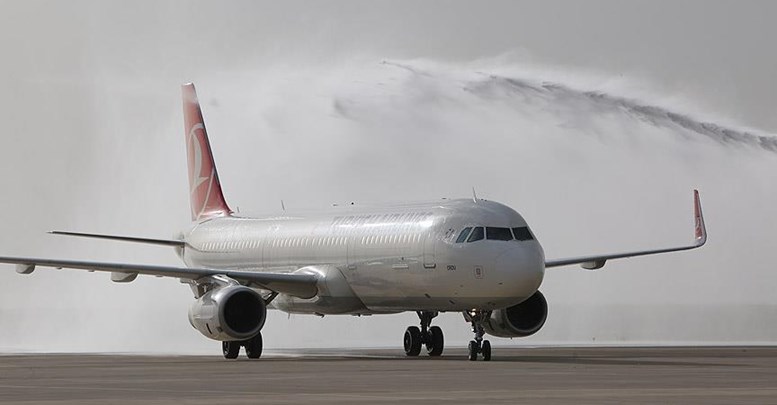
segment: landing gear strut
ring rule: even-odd
[[[403,342],[406,355],[412,357],[420,355],[422,345],[426,345],[428,355],[434,357],[442,355],[444,347],[444,337],[441,328],[437,326],[430,326],[432,319],[438,315],[438,312],[422,311],[416,311],[421,321],[421,328],[414,326],[408,327],[405,332]]]
[[[470,361],[477,361],[478,354],[482,354],[483,360],[486,361],[490,361],[491,357],[491,346],[489,341],[482,339],[485,333],[482,325],[483,321],[491,315],[491,311],[475,310],[465,312],[465,318],[470,321],[475,336],[474,340],[470,341],[468,347],[468,357]]]
[[[223,354],[226,359],[235,359],[238,357],[241,347],[245,347],[246,356],[250,359],[257,359],[261,357],[263,346],[263,341],[261,332],[252,338],[244,341],[222,341],[222,348]]]

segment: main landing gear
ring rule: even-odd
[[[444,340],[443,333],[440,327],[436,326],[430,326],[432,319],[438,315],[438,312],[422,311],[416,311],[421,321],[421,329],[415,326],[411,326],[406,329],[404,336],[404,348],[406,355],[411,357],[418,356],[421,351],[422,345],[425,345],[429,356],[436,357],[442,354],[444,346]]]
[[[477,361],[478,354],[482,354],[483,360],[486,361],[490,361],[491,357],[491,346],[489,341],[482,339],[485,333],[482,324],[484,320],[491,316],[491,311],[476,310],[465,312],[465,318],[470,321],[472,325],[472,329],[475,334],[474,340],[470,341],[468,347],[468,357],[470,361]]]
[[[263,343],[261,332],[252,338],[244,341],[223,341],[222,346],[223,354],[226,359],[235,359],[238,357],[241,347],[245,347],[246,356],[250,359],[258,359],[262,355]]]

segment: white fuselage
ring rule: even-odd
[[[544,275],[544,252],[538,241],[532,237],[527,240],[496,240],[488,238],[469,242],[456,242],[464,228],[471,227],[527,228],[525,220],[515,211],[504,205],[484,200],[444,200],[439,202],[375,207],[344,206],[322,213],[277,217],[253,218],[230,216],[213,218],[195,224],[182,235],[187,245],[180,253],[187,266],[236,269],[263,272],[306,272],[319,274],[318,295],[310,300],[281,295],[272,302],[274,307],[287,312],[329,314],[365,314],[398,312],[412,310],[444,311],[485,310],[504,308],[521,302],[538,290]]]

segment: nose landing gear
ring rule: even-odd
[[[420,355],[422,345],[426,346],[428,355],[434,357],[442,355],[444,347],[444,338],[442,330],[437,326],[430,326],[432,319],[438,315],[438,312],[422,311],[416,311],[421,321],[421,328],[414,326],[408,327],[405,332],[403,342],[406,355],[412,357]]]
[[[465,312],[465,319],[471,323],[475,336],[474,340],[470,341],[468,347],[468,357],[470,361],[476,361],[479,354],[481,354],[484,361],[490,361],[491,357],[491,346],[489,341],[482,339],[485,333],[482,325],[483,321],[491,315],[491,311],[475,310]]]

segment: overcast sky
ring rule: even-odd
[[[5,81],[46,75],[87,77],[96,67],[141,78],[161,74],[186,77],[196,73],[239,68],[248,64],[267,64],[280,60],[337,60],[359,52],[387,58],[412,58],[417,57],[468,60],[514,52],[530,60],[604,70],[612,74],[641,75],[668,90],[690,94],[700,103],[754,126],[775,132],[777,123],[774,111],[777,89],[773,76],[777,66],[772,40],[777,32],[772,20],[777,11],[777,4],[770,1],[613,1],[489,1],[474,3],[467,1],[385,1],[273,2],[139,1],[130,3],[110,1],[0,1]]]
[[[502,74],[531,82],[549,81],[584,91],[596,91],[734,128],[748,128],[766,135],[777,133],[777,55],[774,51],[776,3],[769,1],[536,1],[331,1],[327,2],[185,1],[0,1],[0,117],[3,123],[0,169],[6,174],[0,182],[1,254],[179,264],[172,253],[158,248],[58,239],[43,234],[53,228],[167,237],[186,224],[188,211],[178,84],[197,82],[228,201],[253,211],[276,210],[282,197],[289,206],[316,207],[343,200],[412,200],[465,195],[474,184],[485,197],[500,200],[524,213],[541,236],[549,256],[592,253],[685,242],[690,234],[690,189],[699,186],[710,215],[711,243],[700,256],[678,255],[646,261],[632,260],[595,276],[570,271],[549,275],[543,288],[552,306],[548,329],[528,342],[590,342],[600,329],[603,341],[738,341],[773,340],[774,329],[750,329],[775,315],[773,255],[775,154],[694,143],[694,136],[669,125],[656,127],[577,96],[550,94],[537,99],[472,92],[484,74]],[[185,317],[191,294],[175,281],[146,278],[126,286],[110,283],[104,275],[40,271],[25,279],[7,267],[0,280],[8,288],[0,298],[0,350],[109,350],[206,352],[217,347],[190,328]],[[405,325],[417,323],[412,315],[365,320],[273,316],[267,324],[270,346],[398,345]],[[457,314],[439,320],[463,347],[469,332]],[[497,161],[454,173],[450,162],[468,161],[472,155],[502,157]],[[673,336],[668,330],[684,327],[679,314],[697,317],[697,322]],[[421,73],[413,73],[381,61],[404,63]],[[58,332],[58,342],[47,342],[49,326]],[[164,345],[154,341],[158,335],[171,336]],[[717,314],[726,320],[710,330]],[[341,342],[343,329],[354,332]],[[474,143],[471,133],[486,137]]]

